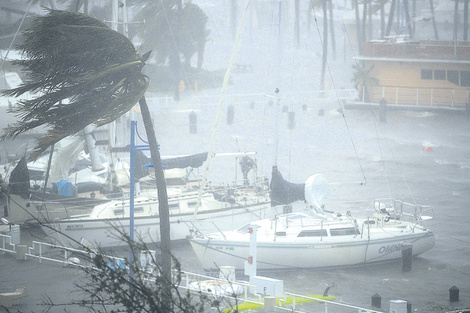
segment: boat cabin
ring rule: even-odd
[[[365,43],[363,55],[355,58],[363,64],[360,73],[355,73],[358,90],[360,97],[359,101],[367,103],[380,103],[381,99],[385,99],[386,105],[447,108],[465,108],[470,98],[470,42],[458,41],[454,42],[444,41],[427,41],[411,42],[404,40],[376,40]]]

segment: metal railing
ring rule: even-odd
[[[192,292],[203,293],[211,296],[220,297],[233,300],[236,302],[248,302],[263,306],[263,295],[254,292],[255,286],[247,282],[235,281],[230,281],[224,278],[217,278],[210,276],[183,271],[181,271],[181,281],[178,287]],[[74,266],[84,268],[94,268],[92,264],[83,265],[69,257],[74,253],[83,254],[89,254],[89,251],[81,250],[38,241],[33,241],[31,247],[28,247],[26,255],[28,257],[37,259],[40,264],[43,261],[49,261],[62,264],[64,266]],[[284,297],[279,299],[279,305],[275,306],[275,310],[294,312],[313,312],[296,308],[300,305],[306,305],[305,301],[322,303],[324,307],[323,312],[327,313],[330,306],[357,310],[357,312],[378,313],[384,312],[338,302],[306,296],[288,292],[284,292]],[[11,242],[11,236],[0,234],[0,238],[2,238],[2,245],[0,249],[3,253],[11,253],[16,254],[18,245]],[[203,288],[198,288],[199,284],[208,281],[213,282],[214,286],[225,286],[230,285],[229,289],[219,288],[212,288],[210,291]],[[157,252],[150,250],[145,252],[141,256],[141,262],[148,259],[145,254],[154,254]],[[117,262],[125,260],[123,258],[106,255],[106,257]],[[229,290],[234,290],[236,288],[243,290],[236,295]],[[147,263],[149,274],[152,272],[152,265]],[[292,303],[287,303],[287,297],[292,297]],[[319,312],[317,307],[314,312]]]
[[[415,87],[393,86],[371,86],[368,91],[370,98],[378,102],[376,99],[384,98],[387,102],[387,104],[396,105],[406,105],[420,107],[430,107],[461,108],[465,108],[465,104],[470,95],[470,89],[464,90],[465,89],[429,87]],[[362,94],[362,101],[365,102],[366,92],[365,87],[363,87]]]

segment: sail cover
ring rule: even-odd
[[[206,161],[208,155],[208,151],[203,153],[195,154],[193,155],[173,158],[167,159],[162,160],[163,168],[165,169],[182,168],[186,168],[190,167],[195,168],[202,166],[203,162]]]
[[[30,180],[29,172],[25,156],[23,156],[11,173],[9,180],[9,189],[11,193],[23,196],[29,196]]]
[[[282,174],[278,171],[277,166],[273,166],[272,174],[272,178],[270,187],[271,191],[271,206],[287,204],[300,200],[305,200],[305,184],[299,184],[291,183],[283,179]]]

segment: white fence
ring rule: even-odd
[[[264,295],[252,293],[255,287],[247,282],[234,281],[229,281],[225,279],[183,271],[181,273],[182,278],[179,288],[185,289],[194,292],[201,292],[211,296],[235,300],[239,303],[244,302],[248,302],[264,306],[262,299]],[[329,308],[334,307],[355,310],[350,312],[383,313],[383,312],[332,301],[305,296],[287,292],[284,292],[284,298],[279,299],[279,306],[275,306],[276,311],[301,312],[328,312]],[[38,241],[33,241],[31,247],[27,247],[26,257],[37,259],[39,263],[46,261],[58,263],[64,266],[91,267],[91,264],[84,265],[77,262],[77,258],[71,257],[73,254],[83,255],[89,253],[85,251]],[[2,243],[0,250],[3,254],[7,253],[18,254],[21,246],[12,242],[12,238],[8,235],[0,234],[0,238]],[[298,308],[300,305],[306,306],[305,300],[315,304],[315,307],[308,311]],[[202,287],[201,283],[210,281],[215,288],[206,289]],[[292,304],[285,308],[287,297],[292,297]],[[118,257],[106,256],[116,262],[125,260]],[[235,299],[232,292],[234,287],[238,288],[239,292]],[[147,259],[144,252],[141,256],[141,261]],[[230,285],[230,289],[222,288],[228,284]],[[149,251],[154,255],[156,251]]]

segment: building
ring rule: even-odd
[[[397,105],[445,108],[465,108],[470,98],[470,42],[428,41],[410,42],[402,40],[394,40],[394,42],[382,40],[365,43],[363,55],[355,59],[363,62],[362,72],[356,75],[361,102],[372,103],[379,103],[383,97],[389,105]]]

